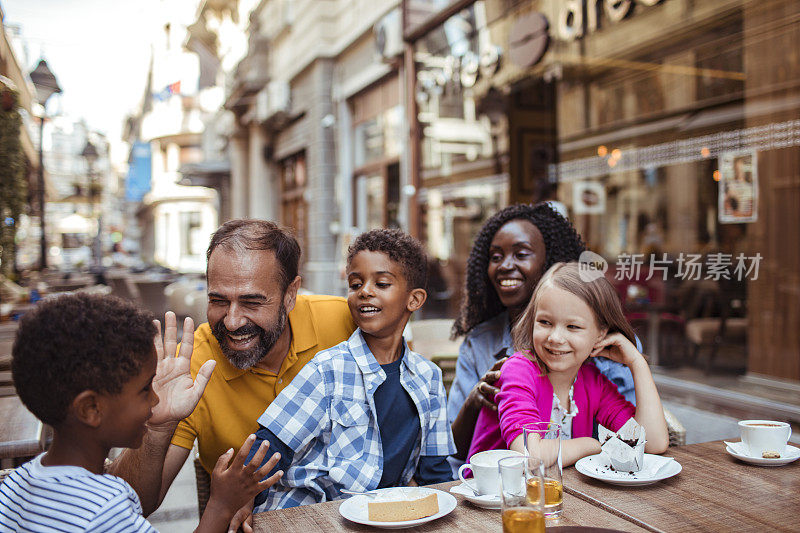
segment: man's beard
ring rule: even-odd
[[[282,302],[278,318],[271,328],[267,330],[251,322],[232,332],[225,327],[224,320],[219,320],[212,328],[212,332],[219,344],[224,355],[235,367],[245,370],[252,367],[267,355],[274,346],[286,327],[287,313]],[[257,344],[248,350],[235,350],[228,347],[228,334],[239,336],[249,336],[255,334],[259,337]]]

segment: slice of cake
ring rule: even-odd
[[[368,512],[369,520],[383,522],[396,522],[413,520],[433,515],[439,512],[438,499],[436,493],[426,493],[417,489],[404,489],[397,488],[377,494],[368,503]]]

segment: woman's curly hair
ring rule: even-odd
[[[517,204],[502,209],[487,220],[476,237],[467,262],[466,276],[464,294],[459,315],[454,324],[451,333],[452,339],[464,335],[477,325],[499,314],[505,309],[500,300],[488,277],[489,249],[494,236],[503,225],[512,220],[519,219],[527,220],[537,227],[543,236],[546,254],[543,272],[547,271],[554,264],[560,262],[576,261],[585,249],[585,244],[569,221],[564,218],[547,203],[540,203],[535,205]]]

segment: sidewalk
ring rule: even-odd
[[[793,427],[792,443],[800,443],[800,385],[790,382],[743,375],[707,375],[700,369],[684,367],[676,369],[654,368],[653,375],[664,405],[675,414],[687,430],[687,444],[725,438],[737,438],[739,434],[737,424],[739,419],[770,419],[788,421]]]
[[[180,471],[171,487],[167,493],[162,504],[148,519],[155,529],[162,533],[184,533],[193,531],[197,526],[199,521],[197,499],[196,485],[193,462],[194,452],[192,452]]]

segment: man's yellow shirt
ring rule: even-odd
[[[216,360],[216,367],[200,401],[191,415],[178,424],[171,443],[190,450],[197,438],[201,463],[208,472],[212,471],[220,455],[231,448],[238,451],[247,436],[258,429],[257,419],[267,407],[316,353],[347,340],[355,328],[346,300],[340,297],[313,295],[298,295],[294,309],[289,313],[288,320],[292,333],[291,346],[278,374],[257,368],[242,370],[233,366],[222,353],[208,323],[202,324],[195,332],[190,374],[195,378],[201,365],[210,358]]]

